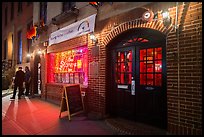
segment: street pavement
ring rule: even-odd
[[[71,121],[68,120],[67,112],[61,112],[61,118],[59,118],[60,110],[60,106],[44,100],[39,97],[35,96],[30,97],[24,96],[19,100],[17,96],[15,100],[11,101],[10,98],[12,96],[13,90],[10,90],[2,90],[2,135],[166,135],[170,134],[165,131],[166,130],[156,128],[151,126],[142,124],[140,123],[134,122],[119,118],[108,118],[104,120],[97,120],[89,119],[84,113],[73,116],[71,116]]]
[[[108,126],[104,120],[91,120],[84,114],[79,114],[71,117],[71,121],[69,121],[67,116],[67,112],[62,112],[61,117],[59,119],[60,110],[60,106],[54,104],[46,101],[38,97],[31,98],[24,96],[19,100],[17,96],[15,100],[11,101],[10,99],[12,91],[8,92],[7,91],[2,91],[2,135],[118,135],[115,131]],[[4,96],[3,93],[4,92]]]

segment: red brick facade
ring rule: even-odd
[[[161,21],[156,20],[150,23],[146,23],[134,17],[137,10],[118,16],[103,22],[96,22],[96,36],[99,41],[100,52],[99,57],[91,58],[91,54],[89,61],[93,60],[99,62],[99,78],[89,78],[88,98],[90,111],[96,112],[103,116],[106,114],[105,109],[106,96],[105,83],[105,78],[107,77],[105,74],[106,48],[105,48],[109,41],[122,32],[131,28],[137,28],[141,27],[155,29],[167,35],[166,55],[167,67],[167,94],[168,104],[167,108],[168,116],[168,132],[175,134],[202,134],[202,64],[202,2],[192,2],[190,3],[186,2],[178,5],[178,32],[174,30],[176,19],[176,8],[175,3],[172,7],[167,4],[148,5],[147,8],[157,11],[162,11],[160,10],[168,6],[172,20],[172,25],[166,28]],[[89,39],[89,54],[93,45]],[[159,14],[159,19],[162,17]]]
[[[66,41],[59,44],[53,45],[47,48],[47,53],[66,51],[66,50],[86,45],[88,46],[88,64],[94,61],[99,63],[99,74],[97,78],[88,76],[88,88],[82,90],[86,91],[87,100],[85,101],[85,105],[88,109],[89,113],[95,113],[101,117],[105,117],[107,113],[106,110],[106,81],[106,77],[106,59],[106,47],[110,41],[121,33],[132,28],[148,28],[157,30],[166,35],[166,57],[167,79],[167,131],[171,134],[190,134],[198,135],[202,134],[202,2],[179,2],[178,8],[176,7],[176,3],[160,3],[156,2],[145,6],[144,8],[137,8],[110,18],[99,21],[96,20],[95,35],[98,39],[99,52],[99,56],[92,56],[92,48],[95,46],[90,39],[88,35],[83,36]],[[62,88],[47,84],[47,63],[49,63],[46,57],[46,51],[41,56],[41,61],[42,93],[42,97],[47,99],[54,100],[58,105],[60,101]],[[154,20],[151,22],[146,23],[140,19],[139,19],[146,9],[151,9],[154,13],[158,12],[158,20]],[[165,27],[162,22],[161,11],[166,8],[169,9],[172,20],[172,25]],[[178,29],[176,31],[175,26],[176,22],[178,22]],[[178,10],[178,21],[176,19],[176,13]],[[33,58],[30,65],[33,66]]]
[[[14,37],[13,41],[14,47],[13,51],[14,55],[14,67],[17,63],[18,49],[18,31],[21,30],[22,32],[22,53],[23,58],[22,59],[22,63],[26,63],[27,58],[26,56],[28,52],[27,45],[27,40],[26,36],[27,30],[27,25],[32,22],[33,10],[33,5],[31,2],[28,6],[28,2],[22,2],[22,12],[19,12],[18,14],[18,2],[14,2],[14,13],[12,21],[11,18],[11,3],[13,2],[5,2],[1,4],[3,4],[2,13],[2,58],[4,53],[3,54],[4,49],[3,44],[4,46],[4,39],[6,39],[8,37],[9,33],[12,33]],[[6,27],[4,23],[5,19],[5,9],[7,6],[7,24]]]

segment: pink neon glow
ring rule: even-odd
[[[88,58],[87,54],[88,50],[87,47],[80,47],[80,48],[69,50],[64,52],[52,53],[48,54],[48,62],[47,66],[48,66],[47,70],[48,74],[48,83],[68,83],[72,84],[74,83],[86,85],[88,84]]]

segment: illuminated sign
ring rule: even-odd
[[[53,44],[59,43],[64,41],[67,40],[72,39],[72,38],[87,34],[91,32],[94,32],[95,22],[95,20],[96,14],[94,14],[84,19],[70,25],[56,31],[52,33],[51,34],[49,37],[49,46]]]

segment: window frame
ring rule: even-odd
[[[23,8],[23,3],[22,2],[18,2],[18,13],[22,13],[23,9],[22,6]]]
[[[5,11],[4,17],[5,15],[4,19],[5,19],[4,25],[7,26],[8,22],[7,21],[8,9],[6,6]]]
[[[71,10],[72,7],[76,6],[76,2],[62,2],[62,13],[67,11]]]
[[[12,21],[14,18],[14,9],[15,5],[14,7],[14,2],[11,2],[11,9],[10,20]]]
[[[46,24],[47,20],[47,2],[40,2],[40,12],[39,10],[40,14],[39,12],[40,16],[39,17],[40,21],[44,21],[44,24]]]

